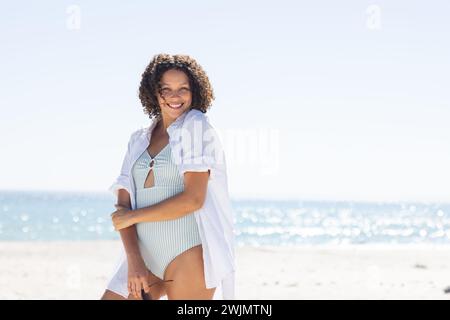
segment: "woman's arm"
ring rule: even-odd
[[[176,219],[200,209],[203,205],[206,195],[208,181],[210,172],[209,171],[203,172],[184,172],[184,191],[172,197],[166,199],[154,205],[134,210],[120,209],[111,215],[116,230],[128,229],[135,224],[143,222],[152,222],[170,220]]]
[[[138,245],[138,242],[136,228],[134,225],[128,227],[120,230],[120,235],[128,258],[139,258],[141,257]],[[131,202],[130,195],[128,191],[124,189],[120,189],[118,192],[118,198],[117,203],[119,206],[131,209]]]
[[[176,219],[199,209],[202,207],[206,196],[207,185],[209,177],[209,171],[205,172],[188,172],[184,173],[184,191],[174,196],[164,200],[154,205],[135,210],[132,210],[130,218],[133,223],[161,221]]]
[[[129,293],[135,296],[135,298],[142,299],[141,293],[141,289],[148,293],[149,289],[148,278],[149,280],[149,272],[140,253],[138,242],[137,233],[135,225],[130,226],[120,230],[120,235],[127,255],[128,271],[128,278],[127,285]],[[118,201],[116,206],[131,209],[131,204],[130,195],[126,189],[118,189]]]

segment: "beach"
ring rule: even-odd
[[[256,247],[245,246],[236,248],[236,299],[425,299],[450,299],[450,280],[450,247],[443,245],[319,245],[313,246],[279,247],[272,246]],[[97,241],[15,242],[1,241],[0,246],[0,299],[99,299],[112,272],[117,260],[121,243],[117,241]]]

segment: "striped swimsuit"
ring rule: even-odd
[[[177,219],[163,221],[138,223],[136,226],[140,250],[142,256],[148,269],[155,275],[161,279],[164,279],[165,271],[170,262],[180,254],[193,247],[202,244],[194,214],[193,212]],[[170,145],[168,143],[153,159],[146,149],[135,163],[132,169],[132,173],[136,186],[136,205],[138,209],[158,203],[183,191],[184,189],[183,179],[180,175],[177,167],[172,158]],[[154,186],[147,188],[143,187],[150,170],[153,170],[154,182]]]

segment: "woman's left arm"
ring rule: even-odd
[[[112,215],[113,223],[116,230],[119,230],[141,222],[152,222],[176,219],[200,209],[203,205],[205,200],[210,170],[203,172],[193,172],[189,171],[184,173],[184,191],[172,197],[166,199],[154,205],[134,210],[130,210],[121,208]]]

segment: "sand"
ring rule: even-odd
[[[236,299],[444,299],[450,299],[450,292],[445,294],[446,288],[450,289],[450,246],[416,245],[397,245],[381,246],[367,245],[357,246],[345,246],[261,247],[237,247],[236,252]],[[115,265],[121,243],[117,241],[84,241],[82,242],[0,242],[0,299],[97,299],[102,295],[107,281]]]

